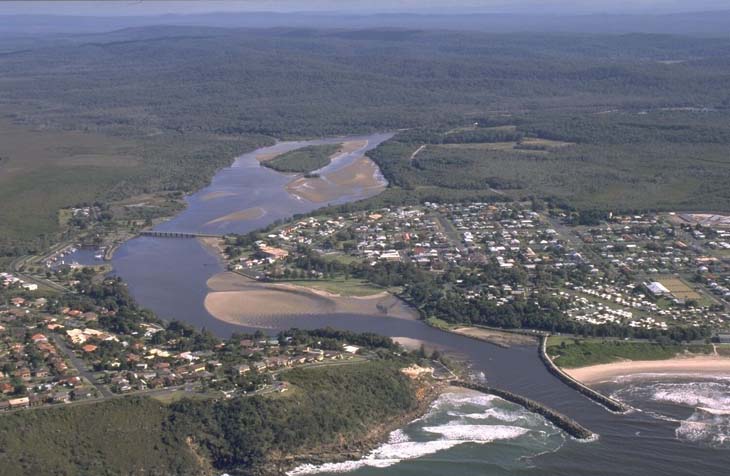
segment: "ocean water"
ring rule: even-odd
[[[616,384],[624,386],[613,392],[613,396],[641,408],[655,419],[676,423],[675,435],[678,440],[711,448],[730,450],[730,376],[724,377],[720,376],[703,378],[691,375],[655,376],[644,374],[619,379]],[[730,461],[730,451],[728,457]]]
[[[453,393],[445,393],[436,400],[426,415],[403,428],[391,433],[388,442],[378,447],[360,460],[326,464],[319,466],[303,465],[290,472],[291,476],[314,474],[339,474],[344,472],[356,475],[401,474],[448,474],[455,466],[488,469],[490,474],[509,474],[516,469],[534,466],[532,459],[537,456],[559,450],[567,439],[563,433],[542,418],[500,398],[471,391],[457,391]]]

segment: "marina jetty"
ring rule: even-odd
[[[546,349],[547,340],[548,336],[542,336],[538,350],[540,358],[550,373],[554,375],[567,385],[594,401],[603,406],[610,411],[616,413],[626,413],[632,410],[631,407],[616,400],[606,396],[587,386],[562,371],[552,360],[547,354]]]
[[[581,440],[593,440],[598,436],[570,418],[538,402],[505,390],[477,383],[460,380],[452,380],[449,384],[456,386],[494,395],[523,407],[529,411],[539,414],[572,437]]]

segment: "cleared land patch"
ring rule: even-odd
[[[663,285],[678,299],[691,300],[701,300],[703,296],[693,289],[680,278],[672,276],[662,276],[656,280]]]
[[[33,236],[58,229],[58,210],[84,202],[92,202],[105,192],[126,180],[133,180],[137,175],[138,156],[134,153],[136,144],[126,140],[88,133],[45,130],[35,130],[15,124],[3,118],[0,122],[0,185],[0,221],[3,225],[2,236],[10,239]]]

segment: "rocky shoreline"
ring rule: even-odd
[[[251,474],[263,476],[282,476],[295,468],[305,464],[318,465],[329,463],[335,463],[361,459],[374,449],[386,442],[392,432],[401,428],[426,414],[435,400],[450,387],[446,382],[429,380],[420,382],[415,390],[417,404],[415,408],[396,417],[368,429],[364,436],[355,440],[348,440],[343,437],[337,443],[324,447],[301,450],[292,454],[270,454],[270,461]]]

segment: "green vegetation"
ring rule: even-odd
[[[321,145],[309,146],[285,153],[270,160],[262,162],[262,165],[284,173],[308,173],[319,169],[329,164],[332,156],[340,149],[340,145],[336,144],[327,144]]]
[[[483,134],[478,130],[450,134],[434,131],[408,131],[383,144],[370,154],[391,184],[416,191],[435,186],[432,192],[450,200],[454,192],[471,192],[471,198],[477,199],[490,187],[510,197],[540,196],[561,205],[583,209],[639,210],[656,209],[672,210],[727,209],[730,204],[730,194],[724,185],[730,178],[730,162],[725,152],[730,142],[730,115],[725,111],[655,111],[643,114],[632,111],[617,111],[609,114],[559,113],[512,116],[516,131],[495,133],[490,127]]]
[[[196,190],[239,153],[281,139],[415,128],[373,154],[394,186],[379,199],[382,204],[421,200],[466,200],[494,196],[487,186],[520,195],[544,195],[580,207],[727,208],[727,160],[730,65],[727,58],[730,40],[662,36],[520,35],[415,31],[392,38],[381,31],[246,30],[187,27],[150,27],[71,38],[63,44],[43,38],[23,40],[23,49],[0,56],[0,79],[3,85],[0,154],[0,222],[0,255],[15,255],[46,245],[61,229],[56,220],[58,209],[86,202],[110,202],[142,193]],[[576,143],[557,149],[536,139]],[[423,143],[432,144],[410,163],[409,156]]]
[[[95,132],[76,132],[32,129],[0,118],[0,155],[6,158],[0,162],[0,216],[0,255],[14,255],[41,250],[60,238],[58,233],[68,228],[68,214],[59,213],[61,209],[101,202],[108,203],[144,194],[145,202],[162,202],[161,198],[148,195],[172,190],[190,192],[202,187],[217,169],[229,164],[233,157],[252,148],[269,143],[270,139],[258,137],[243,137],[231,138],[189,135],[183,136],[117,137]],[[148,214],[153,207],[116,209],[115,218],[124,220],[157,217],[159,213]]]
[[[0,417],[0,465],[2,474],[69,475],[175,474],[186,475],[201,474],[211,467],[234,474],[257,474],[268,465],[278,466],[286,457],[302,453],[336,453],[358,447],[367,429],[395,419],[417,408],[414,385],[399,371],[399,364],[382,361],[327,368],[291,370],[280,377],[295,389],[275,397],[263,396],[244,397],[216,402],[186,399],[165,405],[153,399],[137,398],[121,398],[99,403],[21,412]]]
[[[184,402],[173,406],[176,418],[170,429],[177,434],[190,435],[216,468],[229,471],[239,468],[249,468],[263,465],[276,454],[331,451],[341,447],[343,441],[356,441],[363,436],[363,430],[414,410],[417,404],[411,384],[399,371],[397,366],[386,363],[370,363],[359,365],[290,371],[282,377],[298,390],[286,398],[271,400],[258,397],[218,403],[214,405],[199,405],[192,402]],[[200,422],[207,422],[201,429]]]
[[[342,277],[316,280],[298,280],[292,281],[292,284],[318,289],[343,296],[370,296],[375,294],[382,293],[385,289],[374,286],[366,281],[354,278],[346,279]]]
[[[25,411],[0,417],[0,474],[79,475],[168,474],[193,475],[200,474],[200,468],[192,451],[179,435],[164,430],[171,416],[170,409],[151,399],[135,398],[125,398],[90,404],[84,404],[60,408]]]
[[[439,329],[446,330],[450,329],[453,326],[448,322],[443,320],[436,317],[430,317],[425,320],[427,324],[431,326]]]
[[[686,352],[698,354],[709,354],[713,352],[712,346],[706,345],[686,345],[662,343],[634,342],[595,339],[583,340],[551,337],[548,342],[547,353],[559,367],[573,368],[613,362],[625,359],[632,360],[660,360],[672,358],[678,354]]]

